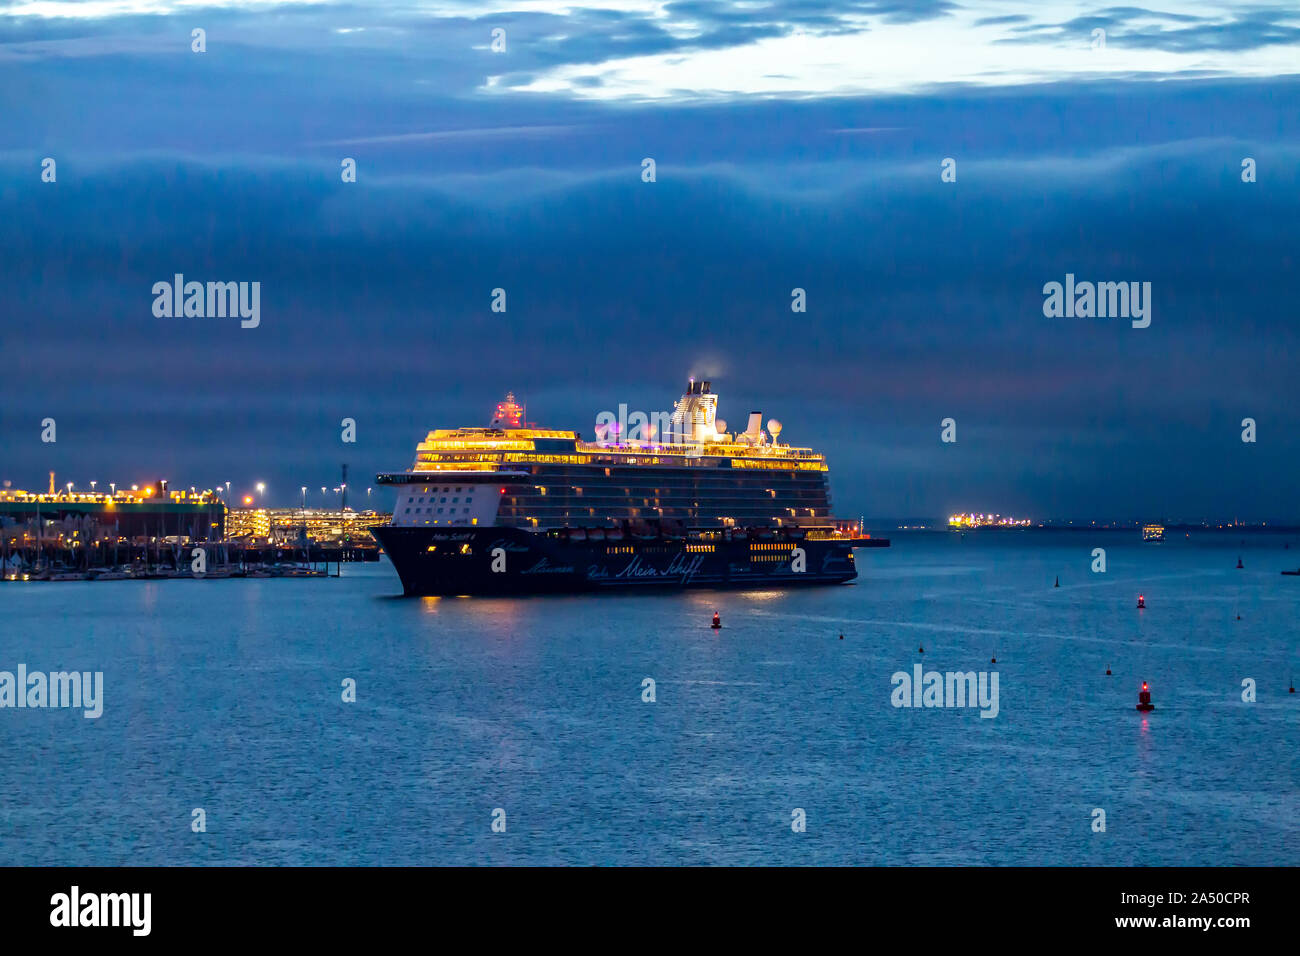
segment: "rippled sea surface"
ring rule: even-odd
[[[1204,534],[1143,546],[1132,532],[897,533],[892,549],[857,552],[862,575],[854,585],[787,591],[512,599],[404,599],[389,565],[345,565],[341,579],[0,584],[0,669],[104,671],[104,715],[96,721],[67,710],[0,709],[0,864],[1293,864],[1300,830],[1300,695],[1286,692],[1300,666],[1300,578],[1278,574],[1300,566],[1296,536]],[[999,715],[987,720],[977,709],[893,707],[891,676],[918,663],[936,671],[998,671]],[[1133,708],[1145,678],[1158,709],[1146,718]],[[1106,548],[1107,573],[1091,573],[1092,548]],[[193,809],[206,811],[206,833],[191,832]],[[356,703],[341,700],[344,679],[356,680]],[[644,678],[654,679],[656,702],[642,702]],[[1093,832],[1094,809],[1106,811],[1106,832]],[[791,831],[794,810],[805,811],[806,832]],[[1242,701],[1245,678],[1256,682],[1256,702]],[[505,832],[492,832],[495,809],[505,810]],[[725,628],[707,627],[716,608]]]

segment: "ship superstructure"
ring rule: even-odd
[[[524,422],[523,408],[510,396],[496,407],[490,426],[433,430],[419,445],[410,471],[380,474],[376,480],[397,490],[392,524],[373,531],[394,562],[408,594],[507,593],[540,590],[575,590],[620,584],[721,586],[849,580],[856,576],[853,548],[888,544],[863,534],[857,523],[832,519],[826,460],[814,450],[780,443],[781,423],[751,412],[744,432],[730,432],[716,414],[718,397],[708,381],[692,381],[670,415],[598,422],[595,440],[585,440],[575,431],[540,428]]]

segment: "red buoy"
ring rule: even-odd
[[[1144,609],[1145,607],[1144,599],[1143,595],[1139,595],[1137,601],[1137,608]]]
[[[715,611],[712,621],[711,628],[714,629],[721,629],[720,617],[719,613]]]
[[[1136,706],[1137,711],[1148,712],[1154,710],[1154,704],[1151,703],[1151,695],[1149,691],[1147,682],[1143,681],[1141,690],[1139,694],[1139,702]]]
[[[1244,565],[1240,556],[1237,565],[1237,569],[1244,569]]]
[[[1112,676],[1112,672],[1109,666],[1106,670],[1106,676]]]

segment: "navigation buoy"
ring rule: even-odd
[[[1139,595],[1137,601],[1137,608],[1141,609],[1145,609],[1144,597],[1141,595]]]
[[[844,640],[844,636],[842,633],[838,636],[840,640]]]
[[[919,653],[924,654],[924,649],[923,645],[919,647]]]
[[[1151,703],[1151,695],[1149,691],[1147,682],[1143,680],[1142,689],[1139,694],[1139,702],[1136,706],[1137,711],[1148,712],[1154,710],[1154,704]]]
[[[1106,676],[1112,676],[1112,672],[1110,668],[1108,667],[1105,672]]]
[[[1244,565],[1240,556],[1237,565],[1237,569],[1244,569]]]
[[[721,628],[720,617],[719,613],[715,611],[712,621],[711,628],[716,630]]]
[[[997,659],[995,653],[994,655],[991,659],[991,663],[995,664],[997,663]]]
[[[1054,587],[1059,588],[1060,586],[1059,580],[1059,576],[1060,575],[1056,576]]]

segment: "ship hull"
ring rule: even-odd
[[[705,543],[667,538],[625,538],[621,540],[578,540],[564,533],[538,533],[506,528],[444,528],[384,526],[370,529],[396,568],[406,595],[508,595],[700,588],[766,588],[845,583],[858,577],[851,543],[841,540],[718,540]],[[875,546],[887,546],[887,541],[875,541]]]

